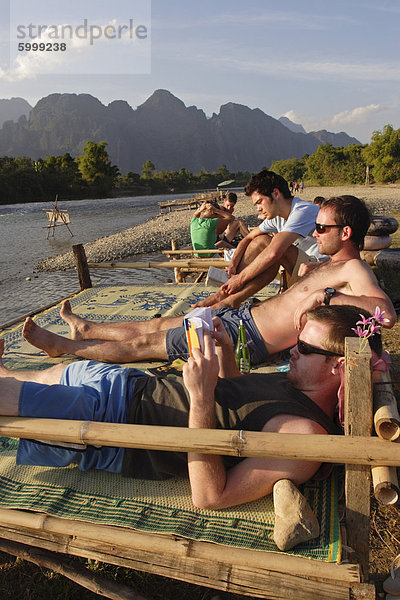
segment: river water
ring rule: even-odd
[[[28,312],[56,301],[78,290],[79,286],[75,269],[61,272],[34,272],[35,265],[42,259],[66,252],[71,249],[72,244],[86,243],[137,225],[156,215],[159,211],[158,202],[188,197],[190,194],[170,195],[132,197],[95,200],[65,201],[59,202],[59,209],[68,209],[72,223],[69,227],[75,236],[71,237],[65,225],[56,228],[54,237],[47,238],[47,219],[43,209],[52,209],[52,203],[34,203],[11,205],[0,205],[0,325]],[[154,280],[167,281],[171,276],[171,270],[136,270],[122,269],[106,271],[96,270],[90,274],[93,284],[105,281],[115,283],[133,281],[137,282]]]

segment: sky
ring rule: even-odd
[[[309,131],[324,129],[334,132],[343,131],[367,144],[373,132],[389,123],[397,130],[400,126],[400,0],[228,0],[151,0],[36,0],[0,0],[0,98],[23,97],[33,106],[41,98],[53,93],[89,93],[107,105],[114,100],[126,100],[134,109],[158,89],[167,89],[189,106],[195,105],[209,116],[219,111],[221,105],[232,102],[256,108],[275,118],[286,116]],[[18,50],[18,44],[35,43],[52,44],[52,51]],[[66,42],[66,50],[54,50],[54,43]],[[48,25],[38,39],[37,33],[39,25]],[[75,29],[80,25],[80,37]],[[91,41],[88,31],[94,32]]]

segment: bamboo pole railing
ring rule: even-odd
[[[162,253],[168,256],[171,255],[190,254],[188,255],[196,253],[200,255],[205,254],[210,254],[211,251],[215,254],[221,254],[225,253],[223,248],[203,249],[196,249],[198,250],[191,249],[185,248],[187,249],[181,249],[163,250]]]
[[[195,429],[146,425],[122,424],[22,417],[0,417],[0,435],[10,437],[98,445],[139,448],[144,449],[230,455],[244,457],[276,457],[297,460],[377,466],[400,466],[400,445],[387,442],[378,438],[368,438],[361,436],[347,437],[316,434],[293,434],[205,429]]]
[[[127,262],[119,262],[95,263],[89,262],[87,267],[92,268],[106,269],[115,268],[133,268],[137,269],[146,268],[197,268],[195,269],[204,268],[206,269],[210,266],[225,268],[229,263],[223,259],[219,258],[196,258],[198,259],[162,261],[150,261],[133,263]]]

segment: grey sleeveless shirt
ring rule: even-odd
[[[301,392],[292,387],[284,374],[252,374],[229,379],[219,379],[215,391],[216,415],[216,428],[235,430],[261,431],[267,421],[283,413],[307,418],[318,423],[330,434],[342,434],[341,430],[314,402]],[[189,396],[181,378],[155,377],[143,377],[135,382],[128,415],[127,423],[184,427],[188,427]],[[129,448],[125,450],[122,471],[122,475],[145,479],[165,479],[170,477],[187,475],[187,453],[180,452],[158,451]],[[222,456],[226,468],[230,468],[242,459],[237,457]]]

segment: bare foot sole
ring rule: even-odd
[[[76,340],[82,340],[86,338],[85,334],[89,329],[88,323],[82,318],[72,312],[71,304],[69,300],[65,300],[62,305],[60,311],[60,315],[63,320],[69,325],[71,332],[71,339]]]
[[[66,352],[59,347],[60,340],[64,340],[64,338],[44,329],[39,326],[29,317],[25,321],[22,332],[22,336],[32,345],[42,350],[50,357],[58,357]]]

